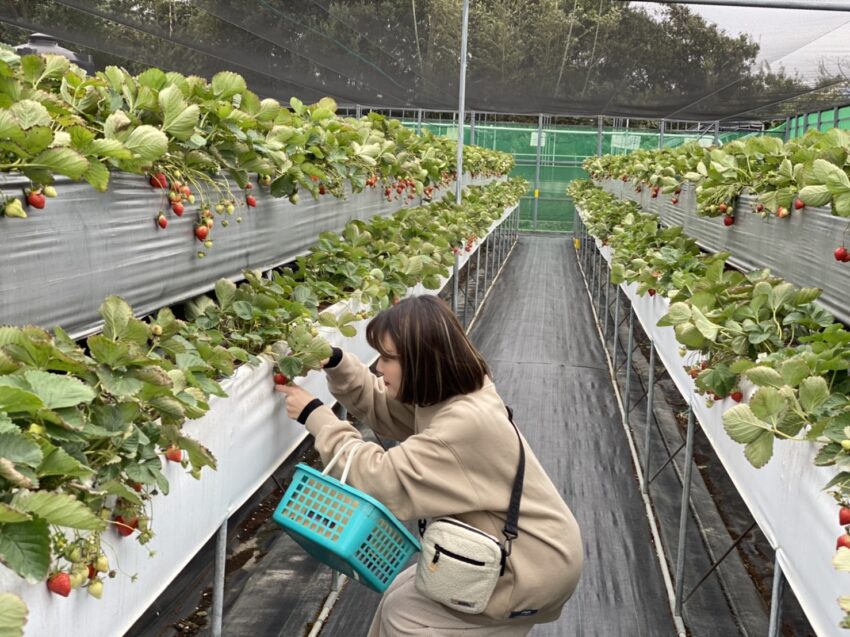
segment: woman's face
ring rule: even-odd
[[[379,356],[376,368],[377,372],[382,376],[387,392],[388,397],[393,398],[397,397],[401,382],[402,377],[400,360],[397,355],[397,350],[395,345],[389,336],[385,335],[382,340],[381,345],[388,356]]]

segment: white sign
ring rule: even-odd
[[[530,146],[537,147],[538,145],[538,132],[534,130],[531,134]],[[547,133],[544,131],[542,134],[540,146],[545,146],[547,142],[546,143],[547,137]]]
[[[640,135],[634,134],[614,133],[612,136],[611,145],[611,149],[635,150],[640,148]]]

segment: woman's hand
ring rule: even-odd
[[[295,384],[290,384],[286,385],[275,385],[275,391],[285,394],[285,404],[288,417],[293,420],[297,420],[303,410],[315,397],[307,390]]]

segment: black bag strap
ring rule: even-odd
[[[518,524],[518,520],[524,480],[525,466],[525,458],[524,447],[520,433],[513,419],[513,413],[511,408],[506,406],[509,419],[518,437],[520,451],[517,471],[512,490],[511,497],[503,533],[506,539],[506,555],[510,555],[512,541],[517,538],[519,533]]]

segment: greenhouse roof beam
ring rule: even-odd
[[[840,0],[817,0],[813,1],[801,0],[654,0],[658,4],[714,5],[718,6],[741,7],[769,8],[815,10],[824,11],[850,11],[850,1]]]

